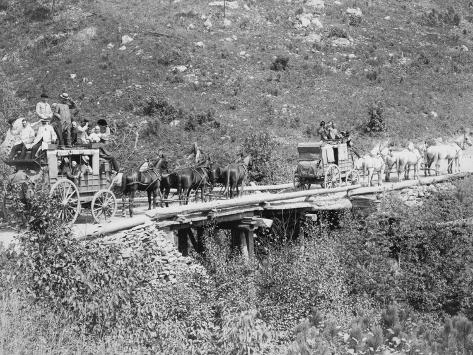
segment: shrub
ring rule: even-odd
[[[349,36],[347,32],[344,28],[335,26],[330,28],[328,36],[330,38],[334,37],[341,38],[349,38]]]
[[[383,117],[384,111],[384,106],[379,100],[368,107],[368,112],[369,120],[365,126],[365,131],[374,133],[379,132],[384,132],[386,129],[386,124]]]
[[[278,144],[271,136],[269,133],[264,132],[262,133],[252,133],[246,137],[242,145],[242,151],[245,155],[250,154],[252,158],[252,162],[249,171],[249,179],[253,181],[260,182],[264,181],[268,182],[272,181],[277,170],[276,161],[274,155],[275,150]]]
[[[287,66],[289,62],[289,58],[288,56],[278,55],[273,61],[271,64],[270,69],[274,71],[282,71],[286,70]]]
[[[8,9],[9,5],[9,1],[7,0],[0,0],[0,11],[6,11]]]
[[[269,322],[279,329],[290,330],[304,318],[309,316],[313,309],[335,314],[341,310],[346,296],[345,284],[345,275],[342,265],[342,261],[339,257],[337,242],[327,234],[317,235],[318,227],[313,224],[304,224],[305,237],[300,234],[300,239],[297,243],[288,245],[278,250],[273,250],[267,258],[258,276],[258,291],[264,317]]]

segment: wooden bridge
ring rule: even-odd
[[[111,223],[90,228],[87,233],[81,233],[80,239],[92,238],[149,223],[155,224],[160,228],[177,235],[178,249],[186,256],[190,243],[197,251],[201,251],[203,247],[203,233],[206,226],[213,224],[220,229],[227,229],[231,231],[231,240],[233,247],[240,249],[243,256],[249,258],[253,257],[254,245],[254,231],[260,227],[269,227],[283,215],[291,213],[299,217],[308,216],[314,219],[319,211],[350,209],[356,206],[360,200],[375,200],[391,191],[407,189],[417,186],[436,184],[464,178],[472,173],[466,172],[462,173],[429,177],[422,177],[416,180],[409,180],[391,183],[385,183],[381,186],[365,187],[358,185],[347,186],[328,189],[319,188],[300,191],[289,191],[293,184],[287,184],[264,186],[250,186],[245,189],[246,195],[230,200],[219,200],[201,203],[192,203],[188,205],[174,206],[147,211],[144,215],[126,219],[119,219]]]

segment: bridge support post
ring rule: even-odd
[[[178,240],[178,251],[184,256],[188,256],[189,252],[188,229],[179,229],[177,234]]]

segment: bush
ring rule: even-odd
[[[335,26],[330,28],[328,36],[330,38],[334,37],[341,38],[347,38],[348,40],[349,36],[348,33],[344,28]]]
[[[274,71],[282,71],[286,70],[289,61],[289,57],[287,56],[278,55],[273,61],[271,64],[270,69]]]
[[[273,155],[278,144],[271,136],[269,133],[263,132],[265,133],[253,133],[246,137],[242,145],[242,151],[245,155],[250,154],[252,158],[252,162],[249,171],[249,178],[251,181],[262,182],[270,182],[274,180],[274,175],[278,169],[274,155]]]
[[[7,0],[0,0],[0,11],[6,11],[8,9],[9,5],[9,1]]]
[[[300,235],[297,243],[288,245],[278,250],[273,250],[264,262],[265,267],[261,269],[257,279],[260,300],[263,314],[265,319],[279,329],[290,330],[304,318],[309,316],[313,309],[328,313],[336,314],[340,312],[346,299],[345,280],[345,273],[342,265],[342,261],[339,257],[337,242],[327,234],[317,235],[319,229],[316,225],[306,223],[303,228],[305,236]]]
[[[368,132],[374,132],[372,133],[382,132],[386,131],[386,124],[383,117],[384,111],[384,107],[382,103],[378,101],[372,104],[368,108],[368,112],[369,120],[365,126],[365,131]]]

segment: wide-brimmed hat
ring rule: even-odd
[[[49,122],[50,120],[50,118],[48,117],[44,118],[43,118],[39,121],[44,122]]]
[[[102,126],[108,126],[108,124],[106,120],[104,119],[100,119],[97,121],[97,125]]]
[[[69,95],[67,93],[63,93],[58,96],[62,99],[68,100],[69,99]]]
[[[49,98],[49,96],[45,93],[43,93],[39,96],[42,98]]]
[[[85,160],[83,161],[88,163],[89,161],[89,157],[88,156],[83,156],[82,159]]]
[[[7,122],[9,123],[7,124],[13,124],[16,120],[16,118],[11,118],[10,119],[9,118]]]

